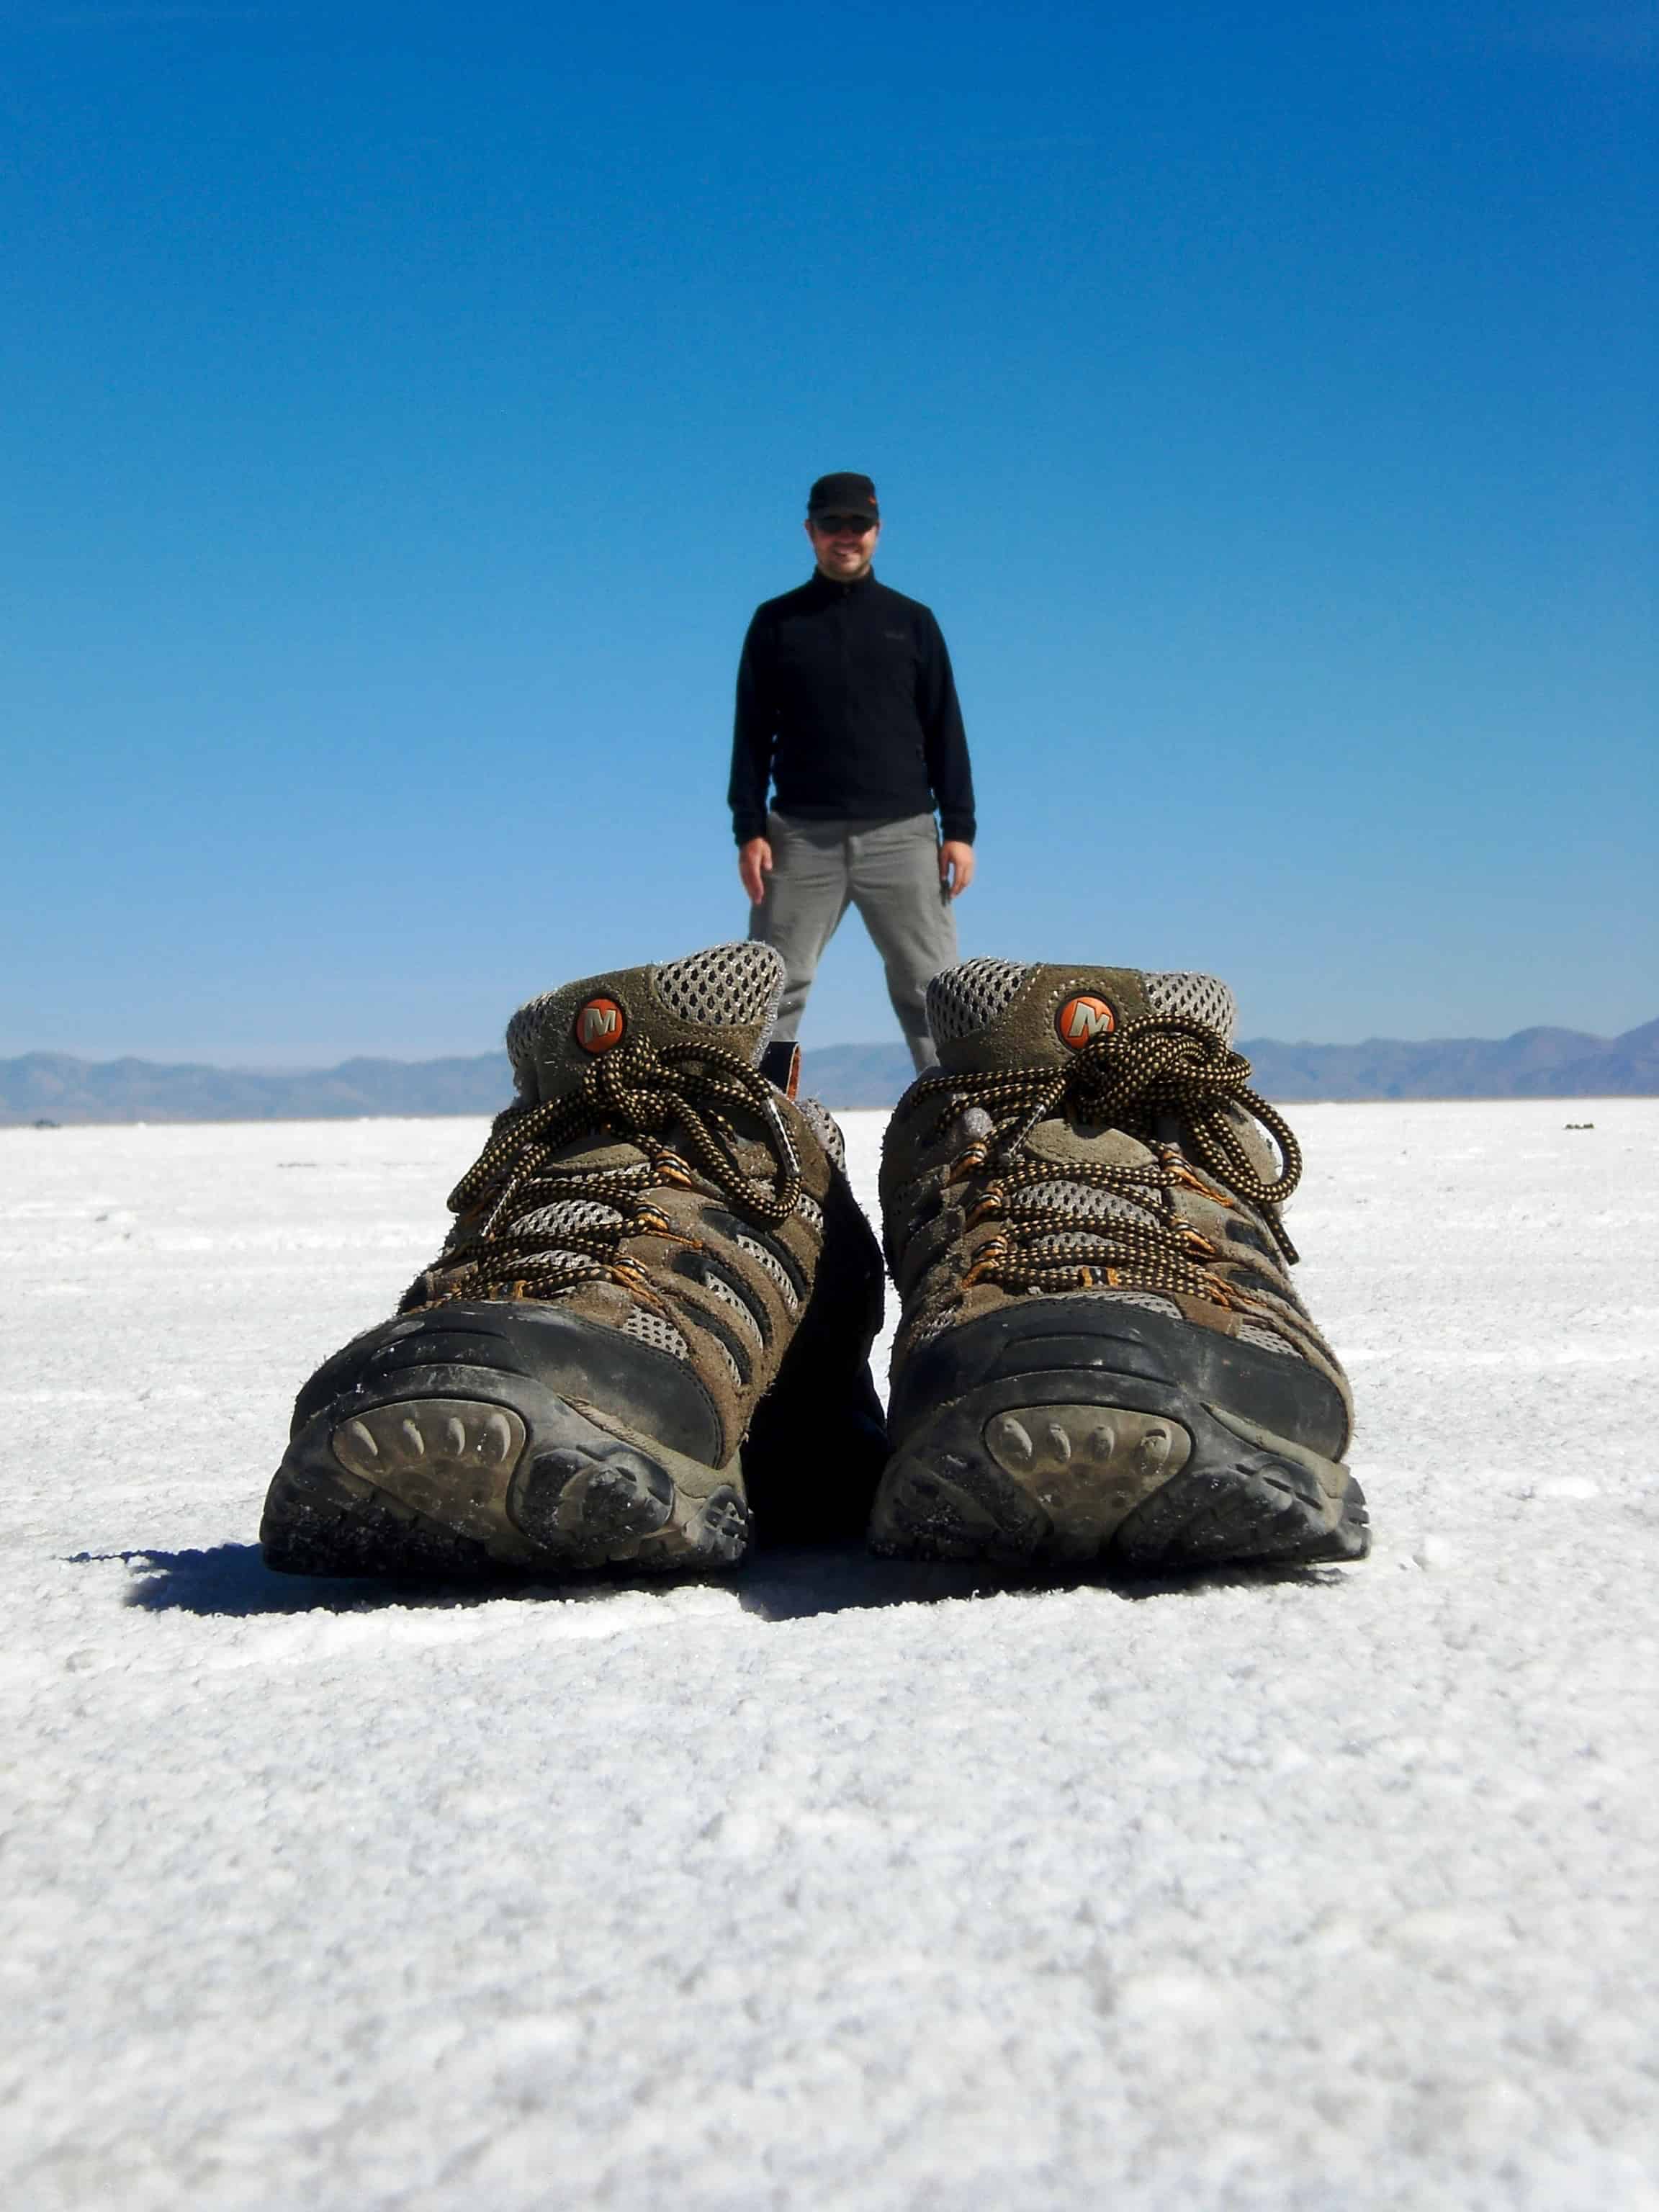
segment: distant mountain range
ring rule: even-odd
[[[1498,1041],[1471,1039],[1406,1042],[1375,1039],[1353,1046],[1285,1044],[1266,1039],[1244,1042],[1240,1048],[1253,1062],[1255,1087],[1274,1101],[1650,1096],[1659,1094],[1659,1020],[1651,1021],[1609,1040],[1559,1028],[1534,1027]]]
[[[210,1121],[492,1114],[511,1097],[512,1082],[506,1054],[495,1053],[414,1062],[361,1057],[314,1073],[270,1073],[125,1059],[96,1063],[58,1053],[34,1053],[0,1062],[0,1125]],[[1274,1102],[1659,1096],[1658,1018],[1610,1040],[1556,1027],[1528,1029],[1504,1040],[1369,1041],[1357,1045],[1287,1044],[1267,1038],[1243,1042],[1258,1090]],[[900,1044],[840,1045],[805,1053],[804,1087],[835,1109],[886,1108],[910,1079],[908,1055]]]
[[[164,1065],[132,1058],[95,1063],[60,1054],[42,1052],[0,1062],[0,1125],[48,1119],[62,1123],[246,1121],[494,1114],[512,1096],[513,1082],[507,1054],[497,1053],[410,1062],[362,1057],[321,1072],[283,1073],[223,1069],[204,1065]]]

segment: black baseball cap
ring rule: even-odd
[[[808,501],[808,516],[824,514],[855,516],[872,523],[880,520],[874,484],[867,476],[854,472],[835,472],[820,477],[811,487]]]

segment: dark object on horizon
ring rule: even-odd
[[[95,1063],[59,1053],[37,1053],[0,1062],[0,1126],[398,1117],[495,1114],[512,1095],[512,1076],[504,1052],[414,1062],[360,1057],[325,1071],[286,1074],[159,1064],[132,1058]],[[1647,1097],[1659,1095],[1659,1018],[1608,1040],[1559,1028],[1530,1028],[1504,1040],[1370,1041],[1354,1046],[1243,1040],[1239,1048],[1253,1063],[1255,1088],[1273,1102]],[[911,1079],[909,1054],[897,1041],[805,1049],[799,1088],[835,1110],[890,1108]]]

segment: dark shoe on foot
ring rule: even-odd
[[[398,1313],[331,1358],[299,1394],[288,1453],[270,1489],[260,1534],[267,1564],[295,1573],[473,1575],[520,1570],[544,1577],[607,1567],[658,1572],[717,1571],[741,1559],[757,1509],[764,1534],[833,1534],[864,1520],[885,1446],[866,1360],[881,1313],[880,1255],[845,1182],[836,1126],[816,1103],[788,1100],[757,1066],[782,981],[782,963],[770,947],[748,943],[578,981],[520,1008],[507,1035],[519,1093],[448,1202],[458,1218],[441,1254],[407,1292]]]
[[[942,1069],[910,1087],[889,1124],[881,1174],[885,1245],[902,1300],[888,1419],[895,1450],[877,1497],[870,1540],[883,1553],[1024,1563],[1093,1562],[1154,1574],[1235,1561],[1352,1560],[1369,1547],[1363,1494],[1341,1461],[1352,1432],[1352,1402],[1342,1371],[1290,1283],[1294,1253],[1279,1215],[1301,1171],[1296,1140],[1275,1111],[1248,1089],[1249,1063],[1231,1050],[1232,994],[1212,977],[976,960],[942,973],[930,986],[927,1007]]]

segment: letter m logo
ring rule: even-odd
[[[593,1054],[602,1053],[621,1042],[626,1023],[622,1008],[611,999],[601,997],[587,1000],[578,1012],[574,1026],[575,1040],[583,1050]]]
[[[1116,1024],[1113,1010],[1106,1001],[1097,996],[1081,994],[1066,1000],[1055,1017],[1057,1031],[1061,1042],[1073,1050],[1079,1050],[1099,1036],[1111,1031]]]

